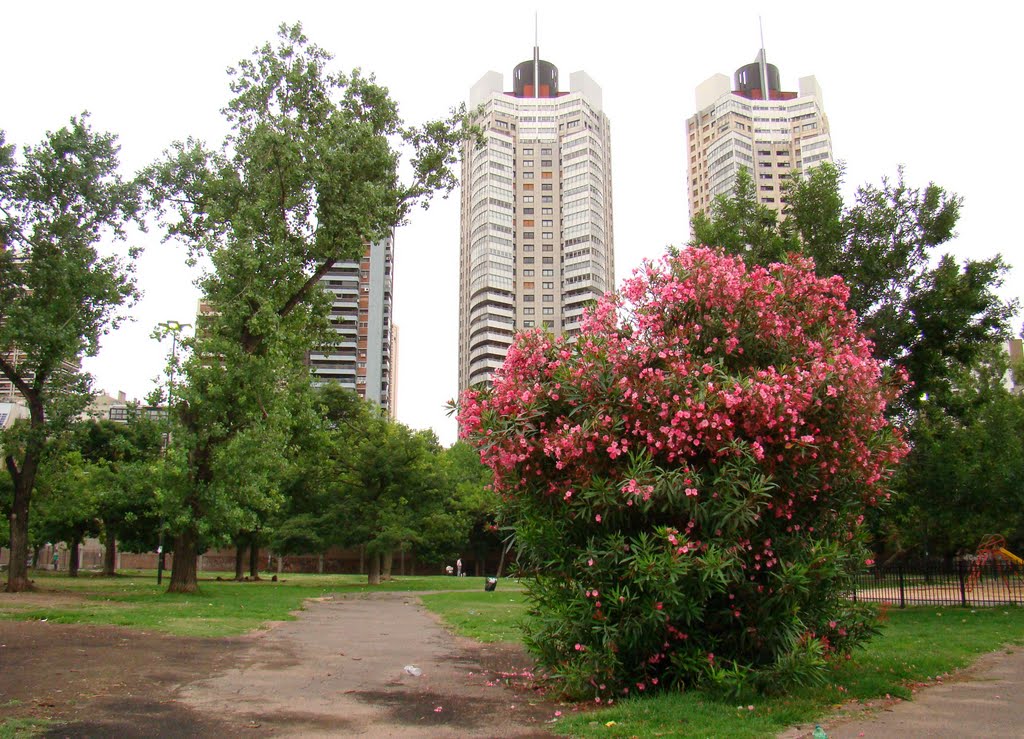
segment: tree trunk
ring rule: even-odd
[[[388,581],[392,580],[392,574],[394,557],[394,553],[392,549],[388,549],[382,556],[382,578],[384,581]]]
[[[283,573],[283,555],[279,554],[277,558],[277,574],[280,575]]]
[[[45,409],[42,399],[22,382],[16,382],[28,402],[30,417],[30,433],[25,446],[23,461],[20,470],[13,455],[9,454],[5,457],[5,463],[14,485],[9,521],[10,541],[10,556],[6,592],[22,592],[32,590],[33,586],[28,576],[29,520],[29,506],[40,461],[45,450],[46,443],[43,429],[45,422]]]
[[[235,562],[235,572],[234,581],[242,581],[244,577],[244,559],[245,547],[240,541],[236,543]]]
[[[113,532],[108,531],[106,537],[104,554],[103,575],[108,577],[116,575],[116,538]]]
[[[256,534],[253,534],[250,542],[249,557],[249,572],[251,580],[259,580],[259,551],[258,540]]]
[[[324,554],[320,553],[318,556],[318,563],[317,570],[318,574],[323,574],[324,570]]]
[[[33,586],[28,577],[29,519],[29,504],[32,486],[34,482],[34,466],[15,472],[14,459],[8,456],[7,464],[14,478],[14,493],[9,521],[10,539],[10,556],[6,592],[21,592],[33,590]],[[31,469],[32,474],[28,474]]]
[[[69,550],[69,554],[68,573],[70,577],[78,577],[80,558],[80,549],[81,537],[74,537],[68,542]]]
[[[381,557],[378,553],[373,553],[369,555],[368,585],[379,585],[381,582]]]
[[[197,559],[198,537],[197,532],[191,527],[174,537],[173,547],[172,568],[170,583],[168,593],[194,593],[198,590],[197,583]]]
[[[39,555],[42,548],[41,546],[38,546],[33,549],[33,552],[31,562],[31,567],[37,570],[38,566]]]

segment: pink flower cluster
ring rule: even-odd
[[[902,442],[880,445],[874,442],[887,423],[883,413],[893,394],[845,302],[849,291],[839,278],[817,278],[811,261],[794,256],[790,263],[754,268],[714,250],[697,247],[642,266],[617,295],[607,295],[588,313],[576,341],[553,338],[538,331],[521,333],[489,390],[467,390],[458,406],[461,435],[479,446],[484,460],[495,472],[495,490],[515,496],[535,491],[569,500],[596,474],[617,478],[632,452],[645,451],[660,465],[698,473],[709,463],[752,454],[769,478],[788,481],[770,505],[774,517],[792,520],[795,508],[807,502],[825,508],[838,481],[856,484],[868,506],[882,500],[889,471],[906,450]],[[620,477],[623,505],[659,494],[651,481]],[[684,495],[697,498],[714,494],[688,478]]]

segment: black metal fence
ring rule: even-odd
[[[1002,559],[961,558],[953,560],[922,560],[904,561],[884,566],[874,566],[857,578],[851,597],[859,601],[882,602],[903,608],[909,605],[945,605],[978,606],[1012,604],[1024,604],[1024,566]]]

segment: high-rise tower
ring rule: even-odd
[[[393,239],[389,237],[367,247],[361,260],[337,262],[321,279],[321,286],[330,294],[332,301],[330,321],[337,338],[330,347],[309,352],[307,359],[315,384],[335,382],[378,404],[393,417],[394,383],[391,359],[396,346],[392,331],[392,285]]]
[[[602,109],[602,89],[583,71],[570,74],[570,92],[560,91],[558,68],[540,58],[536,46],[533,58],[514,67],[511,91],[504,91],[502,74],[492,71],[483,76],[470,90],[470,107],[485,139],[481,147],[470,141],[465,145],[462,168],[459,333],[459,385],[462,389],[488,380],[503,361],[517,329],[542,328],[557,336],[577,333],[585,304],[614,287],[613,229],[609,122]]]
[[[782,91],[777,67],[766,62],[763,48],[753,62],[741,67],[734,74],[735,86],[724,74],[716,74],[697,87],[695,92],[697,113],[688,120],[686,133],[688,157],[687,184],[691,219],[698,212],[708,213],[715,197],[732,191],[740,167],[750,170],[759,202],[780,213],[784,207],[783,186],[795,171],[803,173],[822,162],[833,160],[828,123],[823,106],[821,89],[813,75],[799,78],[798,92]]]

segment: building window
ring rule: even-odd
[[[523,238],[526,239],[532,239],[536,236],[534,232],[523,232]]]
[[[525,148],[527,149],[523,149],[523,154],[528,156],[533,155],[533,149],[531,148]]]
[[[543,262],[543,264],[553,264],[553,257],[546,256],[542,258]]]
[[[522,201],[525,203],[533,203],[534,201],[534,196],[530,195],[527,195],[522,197]]]
[[[543,171],[541,174],[541,178],[544,179],[552,179],[552,172],[550,171]]]
[[[531,307],[524,307],[523,312],[524,315],[534,315],[535,313],[535,308]]]
[[[523,224],[524,227],[532,227],[535,225],[535,221],[532,219],[524,219]]]
[[[544,244],[543,247],[543,251],[548,252],[552,252],[553,250],[553,245],[551,244]]]
[[[542,296],[543,303],[544,302],[554,302],[554,296],[550,294],[546,294]]]
[[[534,276],[534,270],[532,269],[524,269],[523,272],[524,277],[530,277]]]
[[[534,184],[532,183],[524,183],[521,188],[525,191],[530,191],[534,190]]]
[[[549,190],[553,189],[553,187],[550,182],[549,182],[540,186],[541,191],[542,190]]]
[[[541,162],[541,166],[544,167],[552,167],[552,160],[542,160]]]
[[[523,160],[523,163],[522,163],[524,167],[531,167],[531,169],[534,165],[534,161],[532,160]]]
[[[543,316],[544,315],[553,315],[554,313],[554,308],[552,307],[544,307],[542,311]]]
[[[523,208],[523,214],[526,215],[533,215],[534,213],[534,208],[530,207],[527,207]]]
[[[526,328],[530,328],[534,326],[534,321],[532,320],[525,320],[524,323],[524,327]]]
[[[541,150],[541,154],[542,156],[547,155],[551,155],[552,153],[552,149],[550,148],[542,148]]]
[[[523,172],[521,175],[523,179],[533,179],[534,177],[534,173],[532,172]]]
[[[524,257],[524,261],[523,259],[524,264],[534,264],[535,260],[534,257]]]
[[[542,238],[545,239],[553,239],[553,232],[542,232]]]
[[[533,281],[527,281],[523,282],[523,289],[533,289],[535,284]]]
[[[531,294],[528,294],[523,296],[524,303],[525,302],[535,302],[535,296]]]
[[[553,221],[551,220],[542,220],[542,227],[545,227],[549,228],[553,227]]]
[[[542,272],[542,276],[546,277],[550,277],[553,276],[553,269],[543,269]]]
[[[553,201],[553,196],[549,195],[546,195],[542,196],[542,202],[545,203],[552,203]]]
[[[554,288],[554,286],[553,282],[545,282],[542,284],[542,288],[550,290]]]
[[[553,208],[542,208],[542,215],[553,215]]]
[[[533,244],[524,244],[523,249],[526,252],[533,252],[535,249],[535,245]]]

